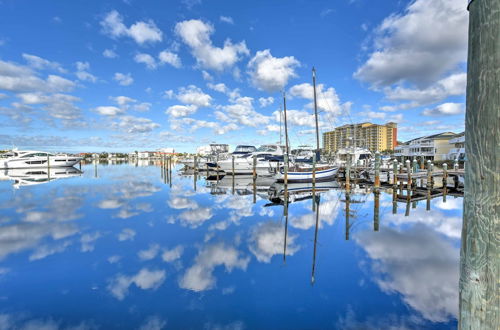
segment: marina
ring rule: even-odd
[[[500,163],[498,159],[500,140],[500,0],[306,1],[230,1],[226,0],[114,1],[0,1],[0,330],[199,329],[211,330],[294,329],[385,330],[500,329]]]
[[[46,315],[41,297],[45,290],[53,291],[54,320],[70,325],[92,322],[99,327],[141,326],[152,319],[162,322],[167,320],[173,328],[183,327],[198,328],[206,324],[230,324],[248,328],[275,327],[321,327],[327,324],[335,328],[345,328],[348,324],[411,325],[435,329],[445,329],[456,326],[457,308],[453,302],[458,294],[453,288],[457,285],[462,196],[449,194],[446,201],[433,193],[429,202],[413,200],[407,213],[405,200],[397,199],[395,208],[392,188],[374,188],[373,184],[352,181],[347,190],[343,180],[313,183],[276,183],[272,179],[250,175],[205,176],[204,170],[197,173],[165,157],[164,161],[128,162],[113,165],[107,161],[84,163],[80,175],[13,189],[16,178],[0,181],[1,203],[3,209],[0,242],[3,274],[1,280],[11,311],[30,309],[30,319],[37,320]],[[22,268],[24,273],[36,273],[37,277],[17,276]],[[46,277],[59,279],[38,285]],[[192,318],[193,309],[204,312]],[[399,315],[396,319],[386,318],[387,314]],[[249,310],[262,314],[256,319]],[[240,298],[252,294],[253,300]]]

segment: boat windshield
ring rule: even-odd
[[[260,147],[255,151],[260,152],[273,152],[277,151],[277,146],[273,145],[264,145]]]
[[[256,151],[256,148],[253,146],[242,145],[238,145],[235,150],[234,152],[245,152],[247,153]]]
[[[0,158],[7,158],[14,157],[18,156],[18,154],[14,152],[7,152],[0,154]]]

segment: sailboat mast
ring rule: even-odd
[[[317,104],[316,85],[316,72],[314,67],[313,66],[312,73],[313,82],[314,100],[315,122],[316,130],[316,135],[317,153],[320,153],[319,133],[318,116],[317,109]]]
[[[283,91],[283,97],[284,115],[285,134],[285,143],[286,153],[287,157],[289,153],[289,144],[288,135],[287,122],[286,103],[286,98],[285,91]]]
[[[279,117],[280,115],[280,128],[279,135],[280,139],[279,142],[281,146],[282,142],[282,110],[280,105]]]

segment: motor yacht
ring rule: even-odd
[[[277,168],[278,162],[282,159],[285,149],[284,145],[274,144],[270,144],[266,145],[263,145],[253,152],[242,155],[234,159],[234,174],[253,174],[253,167],[254,157],[256,160],[256,174],[262,176],[271,175],[270,168]],[[233,164],[232,157],[217,162],[218,167],[226,173],[229,174],[233,174]]]
[[[372,162],[374,158],[372,152],[365,148],[357,147],[355,148],[343,148],[338,150],[336,154],[336,164],[344,166],[347,164],[347,160],[350,155],[351,161],[351,166],[360,165],[368,166]]]
[[[204,169],[208,166],[213,168],[213,163],[221,159],[227,159],[228,155],[229,147],[227,144],[217,144],[213,143],[209,145],[197,148],[197,152],[198,156],[196,160],[196,165],[194,157],[191,157],[180,160],[180,163],[190,168]]]
[[[63,167],[71,167],[79,163],[82,159],[82,157],[73,156],[65,154],[57,154],[41,151],[24,151],[15,149],[0,155],[0,169],[30,168]]]

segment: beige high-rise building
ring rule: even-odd
[[[339,149],[354,146],[366,148],[373,152],[375,151],[394,150],[394,148],[397,144],[397,124],[393,122],[390,122],[384,125],[380,125],[366,122],[357,124],[345,125],[336,128],[332,131],[323,133],[323,146],[326,152],[335,152]]]

